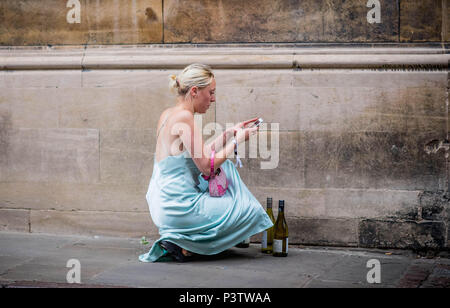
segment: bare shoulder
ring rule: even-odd
[[[179,110],[174,113],[174,119],[178,122],[192,122],[194,119],[194,117],[192,113],[187,110],[183,109]]]
[[[159,122],[161,122],[172,112],[173,108],[174,107],[172,107],[165,109],[161,114],[159,120]]]
[[[160,117],[159,122],[162,122],[165,118],[170,117],[171,121],[180,122],[185,122],[192,121],[194,117],[192,113],[187,110],[178,108],[176,107],[170,107],[163,111],[163,112]]]

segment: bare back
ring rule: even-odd
[[[157,129],[157,135],[155,155],[157,164],[168,156],[175,156],[183,153],[186,149],[183,144],[179,136],[175,134],[171,134],[171,131],[174,124],[176,124],[176,114],[182,110],[177,107],[172,107],[167,109],[162,113],[158,122]]]

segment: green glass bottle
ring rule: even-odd
[[[279,200],[279,207],[277,219],[274,228],[273,252],[273,256],[278,257],[286,257],[288,254],[288,227],[285,219],[284,210],[284,200]]]
[[[261,245],[262,243],[261,252],[271,254],[273,251],[273,249],[274,227],[272,225],[272,227],[264,231],[263,230],[262,240]],[[272,204],[272,198],[267,198],[267,209],[266,211],[273,224],[275,224],[275,220],[273,215]]]

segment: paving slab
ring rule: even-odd
[[[0,284],[4,287],[71,287],[66,277],[71,268],[66,267],[69,259],[79,260],[81,283],[77,286],[94,287],[113,287],[188,288],[378,288],[411,287],[450,287],[449,282],[450,260],[444,258],[422,259],[409,250],[391,250],[348,248],[290,246],[288,258],[277,258],[260,252],[260,246],[253,242],[249,248],[232,248],[214,256],[204,256],[188,263],[167,262],[145,263],[139,262],[138,256],[148,251],[150,245],[141,245],[140,239],[124,238],[68,236],[28,233],[0,232]],[[367,278],[368,272],[372,270],[368,260],[376,260],[380,265],[380,283],[369,283]]]

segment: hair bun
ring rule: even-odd
[[[169,78],[169,87],[172,92],[177,92],[178,87],[179,89],[179,84],[177,78],[177,76],[175,75],[170,75]]]
[[[204,88],[211,84],[214,75],[211,70],[209,66],[201,64],[195,63],[186,67],[180,74],[176,75],[169,75],[169,87],[171,91],[177,91],[178,95],[182,95],[186,96],[186,95],[191,87],[196,86],[200,88]]]

